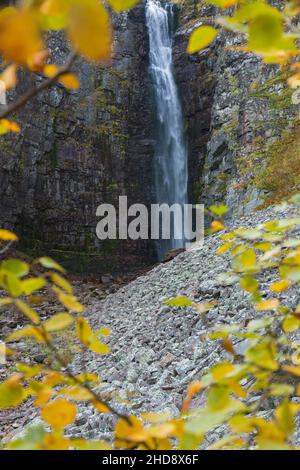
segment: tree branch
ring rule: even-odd
[[[35,86],[31,87],[28,91],[19,98],[4,109],[3,112],[0,112],[0,119],[4,119],[24,106],[28,102],[33,98],[39,94],[46,89],[50,87],[63,75],[69,72],[76,58],[76,53],[72,52],[69,56],[66,62],[63,66],[59,68],[56,74],[49,78],[43,81],[39,87]]]

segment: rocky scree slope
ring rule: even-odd
[[[117,409],[124,413],[138,413],[142,411],[168,411],[173,415],[178,415],[187,385],[193,380],[198,378],[210,367],[225,358],[227,354],[216,341],[204,341],[200,338],[216,325],[242,322],[260,315],[248,301],[246,293],[242,291],[238,284],[227,286],[216,280],[219,274],[230,270],[230,259],[228,255],[216,256],[216,250],[220,243],[218,235],[207,237],[204,244],[199,250],[184,252],[167,264],[161,264],[145,275],[140,277],[99,303],[98,301],[88,307],[85,315],[97,327],[104,326],[109,327],[112,332],[108,342],[111,348],[111,354],[100,358],[92,353],[86,362],[88,371],[97,373],[104,379],[100,389],[105,398],[112,401]],[[70,427],[68,431],[71,436],[110,439],[115,419],[108,415],[100,415],[91,408],[82,405],[75,424]],[[198,302],[216,299],[217,303],[202,319],[192,308],[170,308],[162,303],[165,299],[180,295],[185,295]],[[279,214],[271,208],[243,217],[239,222],[240,227],[255,226],[265,221],[288,215],[285,213]],[[299,302],[299,294],[291,289],[286,293],[279,294],[287,305],[296,306]],[[273,272],[260,273],[261,290],[267,299],[269,282],[275,277]],[[242,342],[235,344],[237,354],[243,354],[246,345]],[[74,364],[74,369],[79,370],[82,364],[79,357]],[[195,402],[195,406],[200,405],[203,399],[200,395]],[[297,214],[296,210],[290,209],[289,216]]]

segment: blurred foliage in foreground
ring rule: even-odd
[[[172,418],[163,413],[143,413],[139,416],[122,415],[101,396],[101,378],[85,370],[75,372],[59,351],[59,337],[67,332],[79,346],[79,356],[89,350],[100,355],[110,353],[107,344],[108,328],[93,330],[82,314],[84,308],[76,298],[61,266],[49,258],[42,257],[29,264],[17,259],[5,259],[0,266],[0,286],[6,294],[0,301],[8,316],[10,306],[16,307],[26,318],[24,326],[13,331],[6,340],[6,354],[13,355],[14,343],[30,338],[45,345],[56,362],[56,366],[17,363],[13,374],[0,384],[0,408],[18,407],[26,400],[31,400],[48,427],[41,425],[28,430],[24,436],[5,445],[9,449],[100,449],[119,448],[142,449],[197,449],[205,441],[205,436],[219,426],[223,426],[225,436],[210,445],[209,449],[294,449],[295,420],[300,411],[299,397],[300,357],[299,329],[300,325],[300,305],[291,305],[300,281],[300,196],[294,196],[291,201],[277,207],[278,214],[290,208],[293,217],[272,219],[256,228],[226,230],[222,218],[228,209],[224,206],[214,206],[209,209],[217,219],[212,223],[211,232],[217,232],[222,242],[217,251],[220,256],[226,252],[232,257],[232,271],[220,275],[220,281],[226,285],[239,283],[257,312],[255,319],[238,324],[220,324],[207,335],[206,341],[216,341],[223,350],[224,361],[215,365],[197,381],[190,384],[179,417]],[[75,421],[79,402],[93,407],[100,413],[113,413],[117,418],[114,443],[67,438],[63,430]],[[214,302],[196,303],[184,296],[165,301],[174,308],[194,308],[201,316],[214,306]],[[50,291],[61,305],[56,313],[49,315],[42,321],[35,306],[42,302],[45,291]],[[1,230],[2,251],[16,240],[16,236],[9,231]],[[198,408],[193,405],[193,398],[201,393],[205,405]],[[235,347],[240,340],[245,343],[244,352],[237,354]],[[271,279],[266,292],[266,279]]]
[[[288,81],[289,85],[295,88],[300,87],[300,64],[297,60],[300,51],[298,46],[300,35],[298,18],[300,11],[300,4],[299,0],[282,1],[278,7],[274,6],[274,2],[269,2],[261,0],[208,0],[204,2],[213,5],[221,9],[221,14],[217,14],[213,25],[209,24],[198,27],[193,31],[190,37],[187,51],[192,54],[207,47],[217,36],[222,31],[239,35],[242,43],[238,46],[230,46],[234,50],[249,53],[255,53],[267,64],[279,64],[284,67],[289,66],[291,71]]]

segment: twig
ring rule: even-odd
[[[11,246],[13,244],[14,240],[10,240],[4,248],[0,250],[0,255],[4,254]]]
[[[130,425],[132,424],[128,416],[120,413],[116,410],[109,404],[105,401],[86,383],[82,383],[71,371],[67,363],[66,363],[50,340],[48,339],[47,334],[42,325],[41,324],[37,326],[39,326],[42,332],[43,337],[45,342],[49,349],[53,354],[56,360],[57,360],[61,367],[63,367],[70,378],[78,385],[86,389],[93,397],[99,404],[104,404],[108,409],[111,412],[120,418],[125,420]]]
[[[69,72],[77,56],[75,52],[72,52],[69,56],[65,64],[57,70],[56,74],[49,78],[43,81],[40,86],[34,86],[32,87],[18,99],[10,104],[4,111],[0,113],[0,119],[4,119],[24,106],[28,102],[33,98],[46,89],[50,87],[63,75]]]

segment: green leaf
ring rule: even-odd
[[[253,272],[257,270],[256,263],[256,254],[254,250],[252,249],[247,249],[241,253],[236,256],[233,260],[232,265],[234,270],[238,272]]]
[[[209,208],[211,212],[219,217],[220,217],[226,213],[228,212],[228,207],[224,205],[212,205],[214,206],[210,206],[210,208]]]
[[[263,14],[256,17],[251,23],[249,27],[249,38],[248,42],[249,48],[254,51],[267,52],[273,51],[277,46],[279,42],[282,38],[283,32],[283,28],[282,21],[280,16],[267,14]]]
[[[9,442],[6,448],[10,450],[33,450],[39,443],[43,441],[47,433],[45,427],[41,424],[33,425],[26,429],[24,437]]]
[[[48,257],[42,257],[36,260],[36,262],[40,264],[44,267],[48,269],[53,269],[58,271],[63,272],[65,271],[63,267],[61,266],[56,262],[50,258]]]
[[[192,435],[201,436],[207,432],[213,429],[227,420],[232,414],[236,413],[245,409],[245,405],[237,400],[229,400],[226,407],[224,409],[214,412],[208,408],[203,408],[196,411],[195,415],[189,420],[185,426],[185,432],[186,432]]]
[[[188,298],[184,296],[178,296],[180,297],[172,298],[163,302],[165,304],[172,307],[191,307],[193,304],[193,302]]]
[[[21,295],[22,293],[21,283],[18,277],[12,274],[8,274],[4,279],[2,284],[3,286],[9,293],[12,297],[17,297]]]
[[[1,267],[1,269],[15,275],[16,277],[20,278],[28,274],[29,272],[29,268],[28,264],[20,260],[16,259],[10,259],[2,262]]]
[[[187,51],[190,54],[192,54],[207,47],[210,43],[214,40],[218,33],[216,29],[211,26],[200,26],[192,32],[191,37],[190,35]]]
[[[259,284],[258,282],[253,276],[249,275],[244,275],[240,280],[240,284],[243,289],[248,292],[252,293],[256,292],[259,286]]]
[[[0,409],[13,407],[18,405],[26,398],[25,392],[22,386],[20,385],[18,375],[14,375],[4,382],[0,384]]]
[[[279,267],[280,276],[284,279],[286,279],[291,281],[296,282],[300,281],[300,266],[298,267],[292,267],[284,265],[283,265]]]
[[[271,371],[278,369],[278,364],[275,358],[276,356],[276,350],[275,345],[271,344],[267,342],[262,342],[249,349],[245,352],[245,359],[249,362],[257,365]]]
[[[21,286],[22,290],[25,295],[29,295],[45,286],[46,284],[46,280],[41,277],[37,277],[28,279],[22,281]]]

